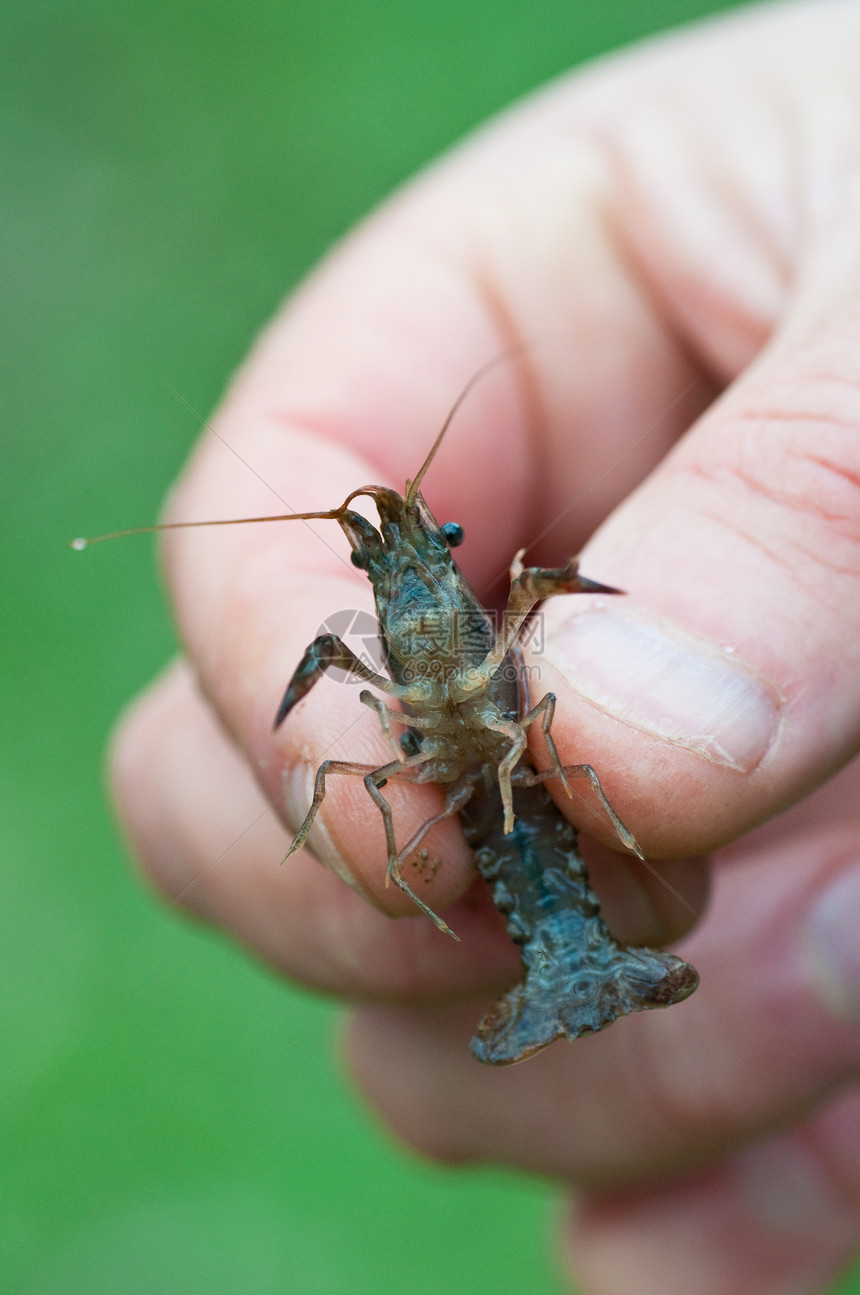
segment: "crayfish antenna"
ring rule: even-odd
[[[415,508],[421,483],[456,415],[471,392],[490,371],[529,348],[529,344],[522,342],[508,347],[481,366],[468,381],[450,409],[437,436],[415,478],[406,482],[405,487],[406,491],[405,502],[407,509]]]
[[[294,513],[257,517],[164,523],[126,529],[90,537],[79,537],[70,541],[69,547],[76,551],[80,551],[94,544],[138,534],[146,534],[171,530],[204,527],[237,525],[288,520],[338,520],[342,514],[343,508],[318,512]]]

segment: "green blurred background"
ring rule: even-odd
[[[101,751],[114,715],[172,653],[173,640],[147,541],[77,557],[64,547],[70,536],[150,520],[200,427],[167,384],[200,410],[210,409],[257,327],[329,244],[398,182],[498,107],[573,64],[645,34],[727,6],[702,0],[533,0],[527,3],[367,0],[299,4],[297,0],[144,0],[134,5],[98,0],[5,0],[0,39],[6,65],[1,84],[3,313],[2,608],[3,701],[0,734],[0,1289],[19,1295],[227,1295],[480,1292],[556,1295],[563,1289],[548,1238],[556,1197],[541,1184],[490,1172],[449,1173],[415,1162],[385,1141],[335,1070],[330,1039],[335,1008],[277,982],[219,937],[165,916],[129,872],[102,796]]]

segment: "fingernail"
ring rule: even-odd
[[[634,611],[622,611],[613,605],[570,614],[554,631],[544,655],[567,679],[571,687],[600,709],[630,725],[693,752],[713,762],[745,772],[755,767],[773,743],[780,722],[780,703],[775,691],[727,649]]]
[[[303,764],[285,768],[283,775],[284,790],[282,800],[285,816],[294,833],[299,830],[310,808],[314,792],[315,770],[309,765]],[[366,893],[334,843],[323,821],[321,811],[317,816],[311,829],[306,845],[315,858],[358,893],[366,897]]]
[[[854,866],[837,876],[817,899],[805,931],[805,948],[817,987],[825,1003],[836,1016],[852,1023],[860,1023],[860,911],[860,867]]]

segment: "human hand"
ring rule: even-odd
[[[818,4],[754,12],[643,47],[554,86],[500,119],[397,196],[329,259],[270,327],[234,384],[171,502],[170,517],[184,520],[330,508],[365,481],[402,485],[417,469],[449,403],[472,373],[515,339],[537,339],[534,349],[474,390],[423,486],[436,515],[466,525],[462,564],[479,593],[499,594],[494,579],[523,544],[531,561],[557,563],[583,546],[582,571],[629,593],[597,616],[578,598],[547,604],[539,686],[559,696],[553,732],[566,763],[588,759],[659,874],[611,853],[612,833],[597,819],[574,814],[602,843],[592,870],[613,928],[631,942],[678,938],[704,903],[706,852],[717,850],[712,904],[681,950],[701,971],[702,987],[684,1006],[632,1018],[503,1073],[476,1066],[466,1045],[485,998],[515,978],[518,957],[479,887],[456,823],[439,827],[433,849],[445,862],[426,893],[463,939],[456,948],[425,919],[392,923],[377,910],[409,914],[408,900],[382,887],[385,853],[378,813],[354,780],[333,780],[313,843],[328,872],[306,854],[277,869],[289,838],[269,814],[214,868],[223,846],[274,803],[295,828],[309,805],[308,774],[328,754],[383,763],[388,748],[354,688],[322,683],[273,738],[273,710],[307,642],[334,609],[373,606],[329,523],[172,533],[166,559],[188,657],[136,705],[117,741],[114,773],[123,819],[148,872],[164,891],[227,929],[289,974],[360,1001],[348,1029],[348,1060],[366,1094],[405,1141],[447,1161],[491,1160],[559,1176],[576,1192],[565,1240],[572,1272],[587,1292],[812,1292],[851,1255],[860,1210],[860,1004],[858,742],[860,394],[860,99],[855,66],[860,14],[853,4]],[[440,804],[438,788],[390,789],[401,841]]]

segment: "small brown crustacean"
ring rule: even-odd
[[[616,590],[580,576],[576,559],[557,569],[522,567],[522,552],[514,560],[509,600],[498,632],[468,586],[450,551],[464,540],[457,523],[437,524],[421,493],[421,482],[471,382],[455,404],[422,467],[402,494],[384,486],[368,485],[353,491],[339,508],[272,519],[334,519],[350,541],[352,563],[367,574],[374,591],[381,642],[390,678],[370,669],[336,634],[322,634],[308,646],[287,687],[274,721],[277,729],[325,671],[333,666],[358,677],[401,707],[394,710],[368,689],[360,697],[377,715],[388,737],[400,725],[397,758],[380,767],[327,759],[317,771],[312,804],[288,854],[298,851],[307,839],[331,775],[360,776],[383,817],[387,847],[387,875],[444,933],[455,934],[410,888],[402,868],[437,822],[456,813],[513,941],[520,947],[525,976],[482,1018],[470,1045],[480,1062],[499,1065],[522,1061],[562,1036],[572,1040],[602,1029],[624,1013],[679,1003],[697,988],[696,969],[668,952],[618,943],[603,920],[573,829],[543,785],[555,778],[570,792],[570,779],[587,778],[624,847],[643,858],[637,843],[613,810],[591,765],[563,766],[551,734],[555,697],[550,692],[532,704],[518,640],[526,619],[538,601],[561,594],[619,594]],[[438,783],[445,789],[445,806],[398,849],[391,809],[381,790],[391,780]],[[539,719],[550,759],[549,769],[536,770],[530,755],[526,730]],[[378,528],[350,506],[357,497],[370,497],[378,513]]]

